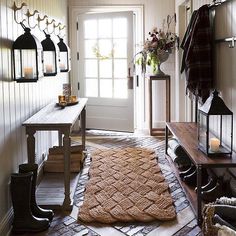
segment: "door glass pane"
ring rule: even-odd
[[[84,70],[85,86],[86,96],[94,97],[113,98],[127,98],[128,94],[127,89],[127,65],[128,51],[127,42],[128,38],[127,25],[128,25],[127,18],[114,16],[108,16],[106,19],[104,15],[103,18],[94,19],[89,19],[84,21]]]
[[[98,21],[98,34],[99,38],[111,38],[112,32],[112,23],[111,19],[102,19]]]
[[[87,59],[85,61],[85,77],[97,77],[98,70],[97,65],[97,60]]]
[[[96,56],[95,51],[94,53],[94,49],[95,49],[97,45],[96,40],[85,40],[85,58],[95,58]]]
[[[86,89],[86,93],[85,93],[86,95],[84,96],[89,97],[97,97],[98,95],[98,80],[96,79],[86,79],[86,86],[85,84]]]
[[[127,60],[125,59],[115,59],[114,62],[114,77],[117,78],[126,78],[127,76]]]
[[[112,60],[100,60],[99,63],[99,77],[102,78],[112,78]]]
[[[127,40],[125,39],[115,39],[114,42],[114,57],[117,58],[127,58]]]
[[[92,39],[97,38],[97,20],[85,20],[84,23],[84,37],[88,39]]]
[[[127,86],[127,79],[115,79],[114,82],[114,97],[117,98],[126,98],[128,97]]]
[[[117,18],[113,20],[113,37],[116,38],[126,38],[127,36],[127,19],[123,18]]]
[[[112,44],[111,40],[106,40],[102,39],[100,40],[99,41],[99,55],[100,59],[107,59],[112,57]]]
[[[112,80],[110,79],[101,79],[100,82],[100,97],[102,97],[111,98],[112,96]]]

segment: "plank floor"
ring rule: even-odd
[[[49,205],[52,206],[49,208],[54,209],[58,209],[63,205],[64,197],[64,173],[45,173],[43,177],[41,182],[38,187],[37,190],[36,199],[37,197],[37,203],[42,207]],[[73,198],[78,180],[79,176],[79,175],[74,173],[70,176],[71,182],[70,180],[71,192],[71,198]]]
[[[137,136],[129,133],[96,131],[93,130],[87,131],[86,144],[88,152],[83,169],[78,176],[78,183],[75,175],[75,180],[77,183],[74,198],[74,204],[72,212],[64,212],[55,210],[55,216],[48,230],[34,235],[39,236],[55,236],[59,235],[68,236],[81,236],[85,235],[92,236],[193,236],[202,235],[201,230],[197,225],[197,222],[186,196],[168,162],[165,157],[164,151],[165,143],[163,138],[152,137],[148,136]],[[127,147],[127,146],[134,147],[134,146],[151,148],[155,150],[158,157],[158,161],[164,176],[169,184],[171,194],[173,198],[175,207],[177,214],[177,219],[170,222],[164,222],[156,221],[149,223],[141,223],[105,225],[99,224],[87,225],[77,220],[78,211],[83,202],[85,186],[88,179],[88,172],[90,164],[90,158],[89,153],[96,148]],[[54,180],[58,177],[53,174],[53,182],[55,186],[51,188],[50,192],[53,198],[53,190],[57,191],[57,185]],[[72,143],[77,144],[81,141],[75,134],[72,138]],[[37,196],[43,199],[43,189],[37,191]],[[44,178],[44,182],[41,186],[48,187],[47,178]],[[23,234],[27,236],[31,234]]]

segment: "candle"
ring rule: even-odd
[[[59,66],[61,70],[65,70],[65,64],[62,63],[61,62]]]
[[[46,73],[52,73],[53,72],[53,68],[52,65],[49,64],[45,66],[46,68]]]
[[[215,138],[211,138],[210,141],[210,150],[213,152],[218,152],[219,151],[220,141],[219,139]]]
[[[63,95],[59,95],[58,98],[59,103],[67,101],[65,99],[65,96]]]
[[[71,95],[71,102],[76,102],[77,100],[77,96],[73,95],[72,97]]]
[[[27,79],[33,78],[33,67],[25,67],[24,70],[24,78],[29,78]]]

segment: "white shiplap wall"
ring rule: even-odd
[[[216,43],[215,46],[215,69],[214,67],[216,81],[215,85],[218,91],[220,91],[222,97],[227,106],[233,111],[234,115],[234,124],[233,139],[236,140],[236,105],[235,101],[236,97],[236,70],[235,66],[236,52],[236,48],[229,48],[227,43]],[[216,8],[215,13],[215,33],[214,38],[217,39],[228,37],[236,36],[236,0],[232,0]],[[198,9],[201,5],[211,3],[210,0],[201,1],[195,0],[193,3],[193,9]],[[236,151],[236,142],[234,141],[233,149]]]
[[[236,47],[232,48],[229,48],[227,43],[216,43],[215,46],[215,57],[214,59],[215,63],[214,67],[215,75],[215,86],[218,91],[220,91],[222,97],[228,107],[232,110],[234,114],[233,143],[233,148],[236,152],[236,104],[236,68],[235,64],[236,58]],[[217,39],[228,37],[236,36],[236,0],[232,0],[216,8],[215,17],[215,33],[214,38]],[[209,0],[192,0],[192,4],[193,10],[197,9],[201,6],[205,4],[209,4],[213,1]],[[178,7],[183,4],[186,0],[176,0],[176,11],[178,11]],[[215,170],[216,174],[222,175],[226,173],[224,169],[222,170]],[[176,73],[177,81],[179,78],[178,74],[179,72],[177,67]],[[236,188],[236,182],[235,180],[231,187]],[[179,93],[178,97],[185,96],[183,93]],[[178,57],[177,55],[177,64],[179,64]],[[232,169],[232,172],[236,174],[235,170]],[[224,177],[227,178],[228,174]]]
[[[51,101],[56,100],[58,94],[62,92],[62,84],[68,81],[66,74],[60,74],[54,77],[46,77],[41,79],[36,83],[17,83],[12,80],[12,67],[11,47],[14,40],[23,33],[22,27],[17,24],[14,20],[12,7],[14,2],[13,0],[1,0],[0,3],[0,231],[3,220],[11,206],[11,201],[9,197],[9,191],[10,173],[18,171],[18,165],[27,161],[27,153],[25,129],[20,124]],[[67,24],[67,0],[23,0],[25,1],[17,0],[16,3],[19,7],[22,2],[26,2],[31,12],[36,9],[45,16],[45,14],[59,22]],[[41,132],[36,135],[36,152],[38,164],[42,161],[42,153],[47,151],[49,147],[55,142],[56,135],[48,132]],[[37,27],[31,31],[40,41],[44,39],[44,35]],[[56,36],[52,36],[55,42],[59,42]]]

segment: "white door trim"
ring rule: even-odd
[[[78,75],[77,52],[78,45],[77,38],[77,19],[79,14],[90,13],[96,13],[118,11],[133,11],[136,16],[135,34],[136,42],[140,43],[144,41],[144,5],[124,5],[126,6],[118,5],[113,5],[109,6],[69,6],[69,39],[71,51],[71,63],[70,82],[72,86],[72,93],[78,95],[78,81],[77,77]],[[140,130],[145,128],[145,115],[144,108],[145,110],[144,97],[144,79],[139,75],[139,86],[137,90],[136,83],[136,78],[134,74],[134,128]],[[141,50],[137,47],[137,51]]]

